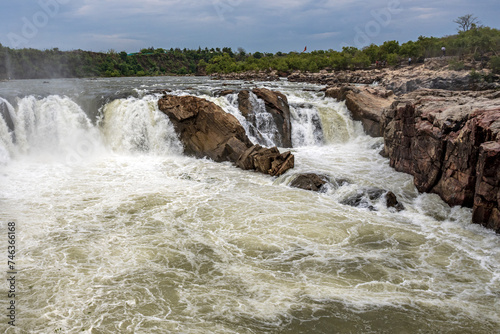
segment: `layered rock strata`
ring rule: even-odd
[[[500,232],[500,185],[500,92],[455,92],[435,90],[419,90],[399,98],[385,111],[383,131],[385,146],[385,154],[389,157],[391,166],[397,170],[414,175],[414,183],[419,191],[437,193],[447,204],[473,207],[473,222],[486,226]]]

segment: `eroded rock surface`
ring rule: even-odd
[[[498,167],[498,147],[500,143],[500,92],[455,92],[435,90],[421,90],[399,97],[384,114],[384,130],[385,152],[389,158],[391,166],[397,170],[414,175],[414,183],[419,191],[437,193],[447,204],[473,207],[474,213],[473,221],[500,231],[500,222],[498,212],[500,201],[500,193]]]

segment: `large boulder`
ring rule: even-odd
[[[252,153],[251,164],[245,165],[243,169],[255,169],[260,172],[272,175],[279,175],[293,167],[293,155],[289,152],[281,154],[277,148],[255,150],[256,146],[248,138],[244,129],[235,117],[227,113],[217,105],[204,99],[193,96],[174,96],[166,95],[158,101],[159,109],[169,117],[184,146],[184,153],[200,158],[207,157],[217,162],[228,161],[236,163],[240,168],[242,164],[238,163],[243,155]]]
[[[385,143],[385,153],[390,159],[390,163],[396,170],[408,173],[414,176],[414,183],[419,191],[437,193],[447,204],[474,207],[474,222],[488,226],[500,231],[500,218],[498,214],[499,202],[499,174],[494,171],[498,163],[498,145],[500,141],[500,97],[498,92],[457,92],[433,90],[419,90],[398,99],[385,113],[384,139]]]
[[[162,111],[170,118],[184,146],[184,153],[198,157],[208,157],[217,162],[226,161],[236,161],[243,152],[252,144],[246,135],[244,129],[235,117],[225,112],[222,108],[207,100],[192,96],[171,96],[167,95],[158,101],[159,109]]]

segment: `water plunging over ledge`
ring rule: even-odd
[[[61,328],[63,332],[210,333],[381,333],[493,333],[500,328],[500,240],[494,232],[470,223],[471,209],[447,206],[437,195],[417,193],[410,176],[393,170],[379,152],[383,140],[364,136],[360,124],[352,121],[344,104],[324,97],[318,86],[288,82],[256,83],[210,81],[206,78],[171,78],[162,77],[83,80],[52,80],[47,84],[33,80],[0,83],[0,101],[13,117],[14,131],[0,117],[0,221],[3,229],[9,220],[17,223],[20,313],[16,322],[26,332],[53,332]],[[167,88],[172,94],[204,97],[241,119],[234,96],[217,97],[216,91],[255,86],[278,90],[287,95],[291,107],[295,168],[278,179],[236,168],[230,164],[182,156],[182,147],[167,117],[156,108],[159,95],[146,93]],[[342,200],[368,186],[394,191],[407,209],[398,213],[374,201],[375,211],[341,204]],[[286,186],[292,174],[314,171],[350,181],[346,185],[318,194]],[[263,138],[262,145],[272,146],[272,129],[263,116],[262,127],[251,130],[247,123],[246,129],[252,139]],[[7,321],[0,322],[0,330],[7,331]]]

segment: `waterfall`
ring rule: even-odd
[[[159,154],[178,154],[182,152],[182,145],[178,139],[172,124],[166,115],[159,110],[157,104],[158,100],[157,96],[148,95],[142,98],[130,97],[126,99],[117,99],[105,105],[103,109],[103,115],[102,130],[104,137],[105,143],[115,151],[128,152],[149,152]]]
[[[85,80],[54,80],[44,85],[38,80],[22,80],[0,83],[0,109],[11,116],[12,127],[0,116],[0,226],[16,222],[16,268],[22,270],[15,302],[20,305],[18,332],[51,333],[61,332],[138,333],[304,333],[308,332],[395,333],[497,333],[500,323],[498,313],[500,282],[500,240],[495,232],[471,223],[472,209],[448,206],[435,194],[420,194],[415,188],[412,175],[396,172],[378,152],[383,140],[364,135],[360,123],[352,120],[344,103],[325,97],[319,86],[284,81],[257,84],[286,95],[290,106],[295,169],[277,178],[237,168],[230,164],[178,155],[183,149],[167,116],[157,109],[158,96],[129,95],[131,86],[149,92],[168,89],[174,94],[195,95],[212,101],[239,119],[252,140],[273,145],[270,127],[263,122],[253,129],[238,109],[237,95],[213,96],[224,88],[252,90],[256,82],[221,82],[198,77],[146,77]],[[315,173],[332,181],[319,193],[287,186],[300,173]],[[371,195],[392,191],[405,208],[402,212],[387,207],[383,198]],[[252,107],[263,111],[257,100]]]
[[[278,133],[278,130],[271,114],[266,111],[264,101],[258,98],[254,93],[250,92],[250,101],[252,108],[252,113],[247,118],[242,115],[238,107],[238,94],[236,93],[227,95],[225,98],[212,100],[217,104],[223,108],[227,112],[236,117],[245,130],[248,137],[253,143],[268,147],[276,146]]]
[[[2,136],[3,150],[8,152],[10,157],[19,154],[50,158],[62,159],[68,163],[78,163],[94,153],[99,146],[99,133],[81,108],[70,98],[52,95],[44,98],[38,98],[34,96],[28,96],[17,100],[17,108],[7,103],[15,129],[8,139],[5,133],[5,125],[0,120],[0,135]]]
[[[291,90],[286,92],[289,102],[291,114],[292,132],[292,139],[293,147],[310,146],[320,146],[324,144],[345,143],[365,134],[359,122],[354,122],[344,102],[337,102],[336,100],[324,97],[324,94],[318,94],[315,92],[296,90]]]
[[[300,104],[296,105],[290,105],[292,129],[292,147],[321,145],[324,141],[324,138],[321,120],[316,107],[311,104]]]
[[[10,159],[15,150],[14,141],[14,131],[10,131],[13,126],[12,120],[15,116],[15,111],[13,107],[6,99],[0,98],[0,160],[0,164],[6,164]]]

